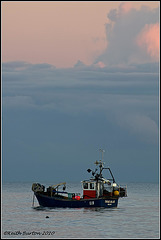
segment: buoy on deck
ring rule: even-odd
[[[80,200],[80,196],[75,196],[76,201],[77,200]]]
[[[114,193],[115,196],[119,196],[119,191],[115,190]]]

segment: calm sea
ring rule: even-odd
[[[90,209],[58,209],[40,208],[36,199],[35,200],[35,206],[32,208],[33,194],[31,187],[32,183],[5,183],[2,187],[2,220],[1,229],[3,238],[50,238],[105,238],[109,239],[114,238],[137,238],[152,239],[160,237],[159,194],[159,185],[154,183],[127,183],[128,197],[119,199],[118,207],[113,209],[96,208]],[[67,191],[76,192],[81,192],[81,188],[80,183],[71,183],[67,185]],[[47,186],[53,183],[41,183]],[[50,218],[46,218],[47,215]]]

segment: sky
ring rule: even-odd
[[[111,1],[77,2],[49,2],[41,1],[31,2],[15,1],[11,2],[1,1],[2,65],[2,177],[4,181],[12,181],[49,182],[80,181],[90,177],[86,169],[95,167],[93,163],[100,158],[99,151],[102,147],[105,151],[104,157],[105,167],[110,166],[117,182],[158,182],[159,178],[159,89],[159,49],[160,25],[159,1],[148,2],[144,1],[134,2]]]

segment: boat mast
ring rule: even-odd
[[[100,177],[102,175],[103,165],[103,153],[106,151],[102,149],[99,149],[100,153],[102,153],[102,159],[101,157],[99,168],[100,166]]]

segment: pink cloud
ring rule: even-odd
[[[157,24],[146,24],[142,31],[140,33],[137,37],[136,41],[138,46],[144,50],[150,55],[153,60],[158,60],[159,56],[159,23],[155,23]]]
[[[131,9],[132,8],[132,4],[129,2],[124,2],[120,4],[119,8],[119,12],[123,14],[124,14],[128,13]]]
[[[103,68],[105,67],[105,64],[101,61],[100,61],[96,64],[94,65],[101,68]]]

